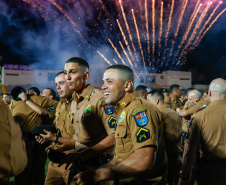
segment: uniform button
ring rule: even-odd
[[[79,110],[79,108],[76,109]]]
[[[119,136],[119,134],[116,135]]]
[[[65,120],[62,121],[65,122]]]
[[[79,133],[76,133],[76,137],[78,134]]]
[[[92,92],[95,93],[95,91]]]
[[[78,123],[78,121],[75,122]]]
[[[67,109],[68,108],[64,109],[67,110]]]

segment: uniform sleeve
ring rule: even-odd
[[[131,135],[131,139],[133,143],[134,149],[136,150],[142,147],[147,146],[154,146],[156,149],[158,146],[158,125],[160,124],[159,122],[160,120],[158,119],[157,112],[155,112],[155,110],[146,109],[141,107],[139,109],[139,107],[136,109],[134,109],[131,115],[127,115],[129,116],[129,127]]]
[[[115,132],[116,122],[116,114],[115,107],[109,104],[105,104],[105,100],[104,99],[100,99],[102,100],[98,101],[97,107],[98,115],[101,120],[108,135],[109,135]]]
[[[185,111],[186,114],[188,115],[192,115],[193,114],[200,109],[200,105],[198,104],[195,105],[186,110]]]
[[[189,136],[188,134],[188,138],[185,142],[193,146],[198,146],[200,142],[201,134],[200,127],[199,129],[198,122],[199,122],[198,119],[194,118],[191,123],[191,125],[188,132]]]

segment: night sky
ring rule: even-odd
[[[163,20],[162,35],[159,46],[159,36],[161,32],[160,15],[161,5],[160,1],[155,1],[155,51],[153,56],[153,47],[152,0],[147,0],[148,18],[149,22],[150,50],[150,55],[147,46],[147,35],[145,17],[145,0],[124,0],[122,3],[132,36],[136,51],[134,52],[132,46],[122,13],[119,1],[115,0],[85,0],[81,1],[71,0],[56,1],[50,0],[28,0],[25,2],[21,0],[0,0],[0,56],[2,56],[4,63],[13,64],[32,64],[39,69],[63,69],[64,63],[69,57],[78,56],[84,58],[90,63],[97,63],[106,67],[107,63],[97,52],[98,51],[114,65],[113,59],[119,63],[123,63],[122,60],[131,67],[128,56],[137,72],[137,74],[145,74],[151,72],[160,72],[166,70],[191,70],[193,73],[193,83],[208,83],[213,79],[219,77],[226,78],[226,10],[219,18],[203,38],[198,46],[191,50],[190,49],[197,37],[200,30],[220,1],[218,0],[213,0],[199,27],[197,28],[195,37],[184,54],[182,52],[188,42],[193,30],[200,17],[205,10],[209,1],[201,0],[202,5],[193,24],[186,40],[180,48],[180,44],[183,36],[186,32],[191,15],[195,8],[197,0],[189,0],[185,10],[179,30],[176,39],[175,34],[183,4],[187,0],[175,0],[174,12],[167,42],[167,47],[165,47],[165,39],[172,1],[164,1],[163,8]],[[133,18],[131,11],[133,7],[138,27],[141,44],[144,56],[144,64]],[[130,56],[129,50],[122,35],[116,20],[117,18],[121,25],[132,52],[132,56]],[[215,17],[226,8],[226,4],[224,1],[216,11],[216,12],[206,27],[207,28]],[[118,51],[121,57],[115,52],[108,39],[110,39]],[[120,40],[124,47],[128,58],[119,43]],[[170,56],[170,53],[173,40],[175,43]]]

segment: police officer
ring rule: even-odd
[[[108,155],[112,155],[112,149],[114,146],[114,130],[116,121],[114,108],[110,105],[105,103],[103,92],[99,90],[93,88],[92,85],[86,83],[89,77],[89,66],[87,62],[83,59],[78,57],[74,57],[69,59],[66,63],[64,72],[66,77],[69,88],[74,92],[73,96],[73,100],[71,104],[71,111],[70,116],[71,124],[73,124],[75,134],[68,142],[67,138],[60,137],[56,137],[57,142],[64,144],[58,146],[54,149],[61,151],[63,151],[75,148],[76,152],[69,154],[63,159],[61,164],[64,163],[70,163],[74,160],[78,158],[82,160],[86,164],[90,166],[100,166],[103,161],[108,159]],[[101,162],[96,159],[101,158]]]
[[[3,185],[9,185],[9,178],[14,175],[17,175],[23,171],[26,166],[27,162],[27,157],[25,149],[24,141],[22,139],[22,135],[21,130],[19,124],[16,124],[13,119],[12,115],[10,111],[4,103],[0,101],[0,154],[0,184]]]
[[[67,83],[63,70],[56,75],[55,80],[56,88],[59,95],[62,100],[58,103],[56,110],[55,119],[55,125],[58,130],[59,134],[59,136],[70,139],[74,134],[75,133],[70,118],[72,97],[73,91],[70,90]],[[59,163],[49,162],[47,176],[45,181],[45,185],[55,184],[59,185],[61,184],[63,185],[68,183],[68,179],[70,171],[69,168],[65,169],[66,165],[65,164],[59,167]],[[56,139],[57,136],[46,130],[43,131],[47,134],[46,135],[42,134],[39,135],[42,137],[36,137],[37,141],[42,144],[47,140],[48,141],[52,141],[53,143],[53,147],[54,147],[60,143],[55,143]],[[68,150],[70,151],[65,151],[66,154],[74,152],[74,150]]]
[[[136,91],[138,92],[140,97],[146,99],[147,99],[148,91],[147,92],[147,87],[143,85],[138,85],[135,90]]]
[[[164,103],[164,96],[162,92],[157,90],[156,90],[154,91],[153,91],[151,96],[149,100],[150,102],[158,107],[161,113],[163,122],[164,124],[164,132],[165,146],[168,159],[168,165],[167,182],[169,185],[173,185],[178,183],[181,166],[182,146],[181,140],[182,132],[181,128],[182,124],[182,121],[180,117],[175,111],[170,108],[169,109],[169,105]]]
[[[170,88],[170,108],[171,108],[176,111],[177,108],[182,108],[183,105],[181,104],[184,103],[180,101],[181,93],[181,87],[179,85],[175,84],[173,85],[171,85]]]
[[[104,92],[106,103],[110,103],[116,105],[117,113],[117,126],[115,136],[115,144],[116,142],[114,160],[105,166],[95,171],[88,171],[78,174],[74,178],[76,184],[90,184],[111,179],[113,179],[119,184],[146,184],[148,183],[147,179],[154,180],[150,184],[155,181],[160,181],[164,178],[166,170],[166,159],[163,138],[163,126],[160,113],[155,106],[153,106],[150,102],[139,97],[137,92],[133,93],[134,76],[133,72],[129,67],[122,65],[113,65],[108,67],[104,74],[103,79],[104,84],[103,84],[102,88]],[[158,177],[158,179],[152,179]],[[120,182],[116,181],[120,180]]]
[[[197,90],[193,90],[189,92],[188,97],[188,101],[186,102],[184,107],[183,110],[180,110],[178,107],[177,110],[178,114],[182,117],[182,143],[184,146],[184,140],[186,139],[188,132],[188,125],[190,121],[193,114],[199,110],[203,108],[203,106],[208,106],[210,102],[207,100],[202,100],[201,97],[201,93]]]
[[[185,148],[183,156],[182,171],[180,177],[179,185],[188,184],[192,165],[195,159],[197,150],[201,149],[201,156],[197,164],[197,181],[199,185],[209,184],[220,185],[225,184],[226,180],[226,139],[225,135],[226,129],[225,124],[226,116],[225,111],[226,113],[226,80],[219,78],[212,81],[209,87],[209,92],[210,102],[211,102],[207,108],[203,108],[203,110],[199,111],[195,114],[190,126],[189,131],[188,139],[185,144]]]
[[[15,184],[28,185],[33,183],[36,185],[43,185],[45,177],[45,169],[44,169],[46,158],[45,152],[38,147],[40,146],[35,144],[32,136],[32,132],[35,126],[43,124],[43,116],[46,118],[51,118],[51,114],[52,116],[54,111],[55,114],[55,109],[58,103],[55,101],[45,97],[36,96],[30,95],[32,96],[26,96],[24,87],[17,86],[11,90],[11,95],[15,101],[12,102],[11,109],[14,119],[19,123],[22,130],[24,140],[25,140],[27,156],[28,156],[28,163],[26,169],[22,173],[15,177]],[[49,111],[46,110],[51,107]]]

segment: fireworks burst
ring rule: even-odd
[[[35,0],[23,0],[24,3],[27,4],[41,15],[47,21],[57,21],[63,24],[67,21],[71,24],[73,32],[62,27],[62,30],[67,37],[73,38],[72,34],[79,35],[81,45],[86,45],[96,52],[110,65],[112,65],[111,60],[114,63],[120,63],[132,67],[137,74],[145,71],[152,72],[167,70],[180,69],[181,65],[185,63],[187,54],[196,48],[210,29],[222,14],[226,11],[223,3],[218,0],[209,1],[203,0],[181,0],[177,1],[173,0],[166,1],[146,0],[144,2],[135,0],[83,0],[79,1],[73,0],[49,0],[45,1]],[[108,45],[113,49],[105,52],[101,50],[101,53],[96,49],[101,45]],[[105,56],[107,52],[116,53],[115,58],[107,59]]]

